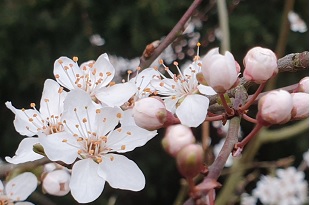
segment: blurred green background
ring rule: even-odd
[[[104,52],[129,59],[140,56],[147,44],[162,38],[170,31],[192,2],[188,0],[128,0],[100,1],[70,0],[64,1],[42,0],[0,0],[0,7],[0,113],[1,134],[0,139],[0,157],[13,156],[22,138],[15,130],[12,123],[14,116],[4,105],[5,101],[10,101],[18,108],[28,108],[31,102],[39,103],[45,79],[53,78],[53,63],[59,56],[78,56],[80,63],[90,59],[95,59]],[[163,130],[160,130],[158,136],[151,141],[147,145],[127,154],[132,159],[140,166],[146,177],[146,186],[144,190],[137,192],[110,189],[107,184],[102,196],[91,204],[108,204],[109,199],[116,196],[116,205],[122,205],[143,204],[156,205],[172,204],[178,191],[180,176],[176,169],[174,160],[163,151],[160,144]],[[227,4],[229,11],[229,20],[231,44],[231,51],[241,66],[243,57],[249,48],[259,45],[275,50],[279,39],[282,15],[285,1],[281,0],[260,1],[248,0],[228,0]],[[215,1],[204,1],[199,8],[196,18],[200,20],[202,27],[198,27],[193,30],[201,35],[198,41],[202,42],[201,54],[216,46],[220,46],[220,41],[216,36],[218,24],[218,16]],[[299,137],[276,144],[265,145],[258,155],[258,160],[272,160],[294,154],[300,163],[302,153],[308,150],[308,132]],[[308,50],[309,40],[309,32],[298,32],[288,31],[288,39],[285,47],[284,54]],[[309,0],[296,0],[293,8],[305,22],[308,27],[309,21]],[[290,73],[280,77],[277,83],[277,87],[296,83],[303,77],[308,75],[308,71],[296,74]],[[60,198],[45,195],[57,204],[76,204],[69,193],[68,196]],[[99,34],[105,41],[104,45],[98,46],[91,43],[89,39],[93,34]],[[250,131],[251,126],[245,123],[243,129],[246,134]],[[177,48],[179,41],[175,41],[173,48]],[[179,60],[181,64],[185,61],[186,57]],[[35,196],[30,201],[36,202]],[[199,135],[199,129],[195,132]]]

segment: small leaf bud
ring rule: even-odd
[[[291,119],[291,114],[293,107],[293,100],[291,96],[287,91],[283,90],[278,90],[276,91],[272,91],[268,93],[259,100],[258,105],[258,111],[257,118],[258,122],[265,126],[268,126],[272,124],[283,124],[287,122]]]
[[[162,140],[162,144],[164,148],[171,156],[176,157],[177,153],[181,150],[180,149],[187,145],[195,143],[195,138],[190,128],[186,126],[181,124],[176,124],[178,125],[172,125],[167,127],[164,138]]]
[[[260,84],[265,82],[272,77],[278,73],[277,60],[277,58],[274,52],[269,49],[264,48],[260,47],[254,47],[248,51],[243,61],[245,68],[243,75],[247,81],[254,81],[255,83]]]
[[[189,144],[184,147],[177,153],[176,160],[178,169],[181,174],[186,178],[192,178],[196,176],[196,175],[200,173],[203,167],[204,158],[203,156],[204,152],[202,146],[198,144]]]

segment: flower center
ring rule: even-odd
[[[6,196],[5,195],[1,195],[3,196],[0,196],[0,205],[14,205],[13,201]]]
[[[37,128],[35,131],[30,129],[27,125],[26,129],[34,133],[39,132],[43,132],[48,135],[60,132],[64,131],[63,130],[63,126],[60,120],[62,114],[58,115],[55,115],[51,114],[49,107],[49,101],[48,99],[44,99],[47,108],[48,116],[44,118],[38,111],[35,107],[35,103],[31,103],[30,106],[35,112],[28,111],[24,109],[22,109],[23,113],[25,114],[29,121],[31,123]]]
[[[92,95],[94,90],[97,86],[99,86],[105,82],[110,75],[111,77],[112,73],[110,72],[105,72],[107,73],[99,72],[98,73],[97,68],[94,67],[95,61],[89,61],[85,63],[84,63],[79,67],[77,63],[78,59],[77,57],[73,57],[74,64],[65,65],[63,61],[62,60],[58,60],[58,62],[61,66],[66,75],[66,78],[68,78],[72,86],[78,88],[85,90],[88,93]],[[55,74],[55,78],[59,81],[61,81],[60,78],[60,74]],[[76,69],[73,68],[78,68]]]

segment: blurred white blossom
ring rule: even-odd
[[[307,31],[307,26],[303,19],[301,19],[299,15],[293,11],[290,11],[288,14],[288,19],[290,23],[290,29],[295,32],[298,32],[303,33]]]
[[[103,46],[105,44],[105,40],[98,34],[94,34],[90,36],[89,40],[92,45],[97,46]]]
[[[308,185],[305,179],[305,175],[303,172],[297,171],[295,167],[289,167],[285,169],[276,169],[276,176],[269,176],[269,175],[260,177],[262,178],[257,182],[256,187],[252,192],[253,197],[257,197],[262,204],[269,205],[301,205],[307,202],[308,195],[307,197],[308,189]]]

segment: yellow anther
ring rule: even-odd
[[[105,73],[108,75],[106,76],[111,76],[113,74],[110,72]]]
[[[32,122],[33,122],[33,118],[29,118],[29,121]]]
[[[63,139],[62,142],[67,142],[67,139]]]
[[[62,93],[63,91],[63,87],[61,87],[58,89],[58,93]]]
[[[196,44],[199,48],[201,45],[201,43],[199,42]]]
[[[102,162],[102,158],[101,157],[97,157],[96,160],[97,163],[101,163]]]
[[[110,156],[110,160],[113,161],[114,159],[114,157],[112,156]]]
[[[125,150],[126,148],[125,144],[124,146],[123,144],[121,147],[121,150]]]
[[[127,74],[132,74],[132,72],[133,71],[129,70],[128,69]]]
[[[96,113],[98,114],[102,111],[100,109],[96,109]]]
[[[61,64],[64,62],[62,60],[58,60],[58,63]]]
[[[60,77],[59,74],[56,74],[54,75],[56,79]]]
[[[77,62],[78,61],[78,57],[74,56],[73,59],[74,62]]]
[[[116,84],[115,82],[111,81],[109,84],[109,86],[112,86]]]
[[[116,117],[117,115],[117,118],[122,118],[122,114],[121,113],[117,113]]]
[[[80,137],[76,140],[79,142],[83,141],[83,139],[84,138]]]
[[[162,87],[164,86],[164,83],[162,82],[161,81],[159,85]]]
[[[178,66],[178,62],[174,61],[173,64],[176,66]]]
[[[106,143],[108,138],[106,137],[108,136],[104,136],[100,137],[102,141],[104,141]]]
[[[159,61],[159,64],[162,64],[160,65],[164,64],[163,60],[161,58]]]
[[[35,107],[35,103],[30,103],[30,107],[34,108]]]
[[[129,131],[125,134],[129,135],[133,134]]]

